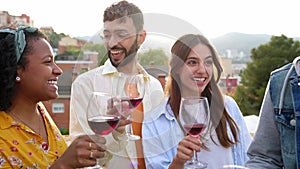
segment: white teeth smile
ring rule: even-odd
[[[196,81],[199,81],[204,82],[206,78],[192,78]]]
[[[110,51],[111,54],[115,55],[119,54],[123,52],[123,50],[113,50],[115,51]]]
[[[50,85],[57,85],[57,81],[51,80],[49,80],[48,83]]]

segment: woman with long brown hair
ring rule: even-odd
[[[214,169],[222,167],[224,165],[243,165],[247,159],[246,151],[251,141],[251,138],[242,115],[235,101],[230,96],[224,96],[218,86],[218,82],[223,70],[217,52],[211,43],[203,35],[188,34],[179,38],[173,45],[171,50],[172,56],[170,62],[170,72],[166,88],[166,98],[164,102],[145,118],[143,126],[143,142],[145,157],[147,168],[183,168],[186,161],[190,160],[193,156],[193,150],[197,150],[199,159],[208,163],[208,168]],[[185,136],[185,132],[181,128],[178,121],[179,111],[181,98],[189,96],[203,96],[207,98],[210,106],[211,126],[209,130],[210,135],[208,141],[202,143],[199,138],[192,137],[188,135]]]

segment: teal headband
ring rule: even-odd
[[[16,30],[8,28],[0,30],[0,33],[9,33],[14,34],[15,38],[14,42],[16,50],[17,63],[19,61],[24,50],[26,45],[26,38],[24,32],[24,31],[33,33],[39,29],[32,27],[27,27],[21,26],[20,28],[19,26],[17,30]]]

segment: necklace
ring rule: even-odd
[[[38,120],[38,126],[36,127],[34,127],[20,118],[13,112],[10,113],[13,118],[14,116],[14,119],[22,123],[26,126],[28,127],[33,131],[42,137],[45,138],[42,133],[41,130],[41,119],[38,118],[35,120],[34,121]],[[34,111],[38,111],[37,109]],[[44,127],[43,125],[42,127]]]
[[[48,164],[49,167],[52,162],[48,159],[48,158],[43,147],[40,146],[46,142],[48,148],[48,137],[46,129],[44,125],[44,119],[42,111],[39,106],[37,106],[39,107],[34,110],[39,112],[38,113],[41,117],[40,119],[39,116],[34,120],[33,121],[39,120],[38,121],[38,127],[34,128],[26,122],[17,116],[14,112],[10,112],[11,117],[13,117],[16,122],[17,119],[18,123],[22,122],[21,123],[32,130],[33,132],[37,134],[44,139],[44,141],[35,143],[38,147],[40,149],[37,153],[41,154],[42,161],[46,161]],[[41,127],[41,121],[42,119],[43,123]],[[41,132],[40,128],[41,129],[42,126],[42,130]]]

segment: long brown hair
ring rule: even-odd
[[[172,56],[169,64],[170,68],[170,72],[167,83],[166,88],[166,95],[169,95],[169,103],[176,118],[178,118],[180,104],[181,98],[180,83],[180,79],[178,74],[178,70],[184,65],[188,55],[193,47],[200,43],[206,46],[211,50],[214,67],[214,72],[212,76],[211,80],[204,90],[201,95],[207,98],[209,102],[211,115],[212,119],[212,124],[216,131],[218,139],[222,146],[226,148],[230,147],[238,141],[237,134],[239,131],[238,127],[234,120],[231,117],[226,110],[222,93],[217,84],[220,78],[221,74],[223,70],[219,60],[218,54],[214,47],[209,41],[209,40],[202,35],[194,34],[186,34],[178,39],[174,44],[171,49]],[[227,127],[227,122],[228,124],[235,140],[231,140],[228,134]]]

